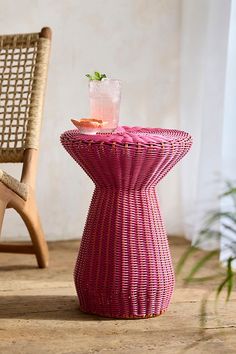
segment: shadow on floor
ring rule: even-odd
[[[40,295],[38,296],[0,296],[0,319],[28,319],[44,320],[79,321],[108,321],[112,319],[99,317],[100,316],[86,314],[80,311],[78,301],[76,296],[52,296]]]

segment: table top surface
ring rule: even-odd
[[[114,142],[118,144],[136,144],[138,143],[144,145],[157,145],[166,143],[191,142],[192,138],[190,134],[180,130],[169,129],[155,128],[132,127],[124,126],[119,126],[114,132],[110,133],[99,133],[92,135],[85,134],[81,134],[78,129],[66,131],[61,135],[61,139],[62,143],[66,141],[81,142],[81,141],[85,142],[102,143],[113,144]]]

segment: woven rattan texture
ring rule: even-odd
[[[79,253],[75,268],[74,278],[80,304],[81,310],[86,312],[114,318],[131,318],[148,317],[160,315],[168,308],[174,288],[174,273],[165,229],[162,219],[155,187],[158,183],[167,173],[190,149],[192,142],[191,138],[187,133],[171,130],[146,131],[147,137],[152,143],[141,144],[133,143],[129,138],[129,144],[123,139],[123,143],[117,143],[121,138],[114,134],[109,143],[103,141],[101,136],[97,137],[97,142],[91,141],[95,137],[79,135],[77,131],[65,132],[61,138],[62,143],[71,156],[75,159],[95,183],[95,189],[90,207]],[[139,134],[136,127],[133,131],[128,134]],[[158,133],[164,138],[165,144],[161,137],[157,138]]]
[[[27,184],[20,182],[16,179],[8,174],[4,171],[0,170],[0,181],[3,183],[10,189],[20,196],[22,199],[27,200],[29,190],[29,186]]]
[[[40,129],[44,94],[50,46],[50,40],[45,38],[41,38],[37,32],[32,34],[25,34],[0,36],[0,162],[21,162],[23,159],[23,153],[25,148],[38,148],[39,133]]]

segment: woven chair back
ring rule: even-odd
[[[22,162],[24,150],[28,148],[38,148],[40,130],[44,95],[45,88],[50,47],[50,39],[42,37],[40,32],[27,34],[5,35],[0,36],[0,162]]]

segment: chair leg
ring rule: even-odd
[[[0,201],[0,234],[1,236],[2,225],[4,216],[7,203],[5,201],[1,200]]]
[[[39,268],[44,268],[48,267],[49,256],[48,247],[45,239],[40,220],[36,203],[33,190],[31,188],[27,201],[25,201],[18,196],[0,182],[0,232],[3,218],[6,206],[7,207],[15,209],[22,218],[29,232],[31,238],[32,244],[31,249],[29,245],[16,245],[4,244],[0,250],[2,252],[25,253],[32,253],[36,255],[37,260]]]
[[[39,268],[44,268],[48,267],[49,259],[48,245],[45,239],[43,230],[41,224],[39,215],[33,191],[31,190],[28,197],[27,201],[22,204],[22,200],[17,197],[11,200],[10,206],[14,208],[22,218],[29,232],[33,246],[34,252],[36,256]]]
[[[33,203],[34,205],[31,204],[31,206],[26,213],[24,212],[20,212],[22,219],[23,219],[28,230],[32,241],[39,268],[44,268],[48,267],[49,259],[49,255],[47,243],[45,239],[38,212],[37,207],[35,203]]]
[[[8,191],[2,183],[0,181],[0,234],[1,236],[2,225],[5,212],[5,210],[10,199],[10,195]]]

